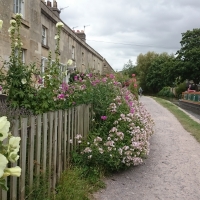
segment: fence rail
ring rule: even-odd
[[[71,151],[76,147],[77,143],[75,138],[76,134],[80,134],[84,137],[88,134],[90,127],[90,105],[82,105],[66,110],[60,110],[58,111],[45,113],[41,115],[22,118],[15,120],[12,129],[12,135],[21,137],[20,150],[20,157],[17,164],[11,164],[11,168],[17,165],[22,168],[22,172],[20,178],[12,177],[7,177],[7,184],[9,188],[8,192],[4,191],[0,189],[0,200],[22,200],[26,199],[26,187],[29,186],[29,191],[33,187],[34,177],[36,177],[44,174],[48,174],[49,192],[54,190],[62,172],[68,167]]]

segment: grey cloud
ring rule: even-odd
[[[121,69],[127,61],[132,58],[134,64],[137,57],[140,53],[146,53],[149,51],[154,51],[158,53],[166,52],[171,53],[175,53],[180,47],[181,33],[191,30],[199,27],[200,11],[199,13],[200,1],[198,0],[125,0],[109,0],[111,1],[103,0],[99,1],[95,0],[71,1],[67,2],[62,0],[57,0],[59,6],[68,6],[70,7],[62,11],[61,17],[66,24],[70,27],[79,26],[77,29],[83,29],[85,25],[91,25],[86,28],[86,37],[88,44],[100,53],[111,65],[117,69]],[[91,40],[108,41],[112,43],[89,41]]]

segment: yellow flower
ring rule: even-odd
[[[10,168],[5,168],[3,176],[5,177],[11,175],[11,176],[15,176],[19,177],[21,174],[21,168],[18,166]]]
[[[8,160],[7,159],[4,155],[0,154],[0,179],[2,177],[4,173],[4,168],[5,170],[7,163],[8,165]]]
[[[59,35],[55,35],[54,39],[56,40],[59,39]]]
[[[57,29],[59,27],[64,27],[64,24],[62,22],[58,22],[56,25]]]
[[[73,62],[70,58],[67,62],[67,65],[72,65],[73,63]]]
[[[0,21],[0,30],[1,30],[3,25],[3,21],[1,19]]]
[[[2,136],[0,136],[0,141],[2,141],[9,136],[8,135],[8,134],[10,126],[10,122],[8,121],[6,116],[2,116],[4,117],[0,117],[0,134],[1,132]]]

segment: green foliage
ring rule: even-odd
[[[140,120],[144,117],[148,117],[144,121],[151,124],[151,121],[146,114],[144,116],[145,111],[140,111],[140,106],[134,93],[133,95],[126,87],[122,88],[118,87],[115,81],[111,79],[106,83],[102,84],[100,80],[99,84],[94,86],[95,90],[92,94],[93,94],[95,98],[93,110],[93,128],[86,139],[81,142],[79,137],[79,146],[76,152],[73,153],[72,160],[75,165],[83,166],[90,171],[90,167],[95,168],[99,167],[107,172],[125,169],[132,165],[136,165],[141,163],[143,158],[145,158],[148,152],[147,141],[151,134],[152,134],[151,125],[146,125]],[[151,129],[146,130],[147,135],[143,138],[143,136],[137,136],[141,139],[139,141],[135,138],[134,134],[130,134],[131,130],[135,129],[137,126],[137,134],[140,135],[140,132],[148,127]],[[133,140],[135,145],[141,145],[139,153],[137,148],[131,147]],[[138,114],[131,114],[138,111]]]
[[[174,97],[174,95],[171,91],[170,89],[172,88],[169,87],[165,87],[160,91],[158,92],[158,96],[165,97]]]
[[[67,170],[63,173],[56,189],[57,194],[56,194],[54,199],[57,200],[89,200],[90,198],[90,194],[100,188],[104,187],[105,185],[100,181],[100,177],[99,170],[94,169],[96,168],[91,168],[91,167],[87,169],[87,167],[83,168],[84,167],[74,167]]]
[[[157,55],[152,61],[149,67],[148,72],[146,78],[146,86],[149,88],[147,89],[153,93],[156,93],[166,86],[173,86],[173,83],[176,77],[174,73],[173,74],[174,64],[174,56],[172,55],[168,55],[167,53],[164,53]]]
[[[154,52],[148,52],[145,54],[139,54],[137,58],[137,64],[136,66],[138,74],[138,80],[140,84],[140,85],[147,94],[149,92],[148,88],[146,84],[146,78],[148,74],[149,68],[151,64],[154,59],[154,58],[158,56],[158,54]]]
[[[199,83],[200,79],[200,59],[199,61],[200,53],[200,45],[199,47],[200,39],[200,29],[198,28],[195,29],[186,31],[185,33],[182,33],[182,40],[180,41],[181,45],[181,49],[177,51],[176,56],[177,54],[177,75],[181,77],[181,81],[183,81],[187,79],[192,80],[196,83]]]
[[[38,73],[34,65],[26,66],[22,61],[22,48],[21,50],[22,44],[20,38],[20,30],[19,30],[21,23],[21,15],[16,15],[16,22],[15,20],[11,20],[10,37],[11,35],[11,52],[10,61],[4,63],[3,67],[0,70],[0,82],[8,96],[8,99],[12,107],[16,108],[23,107],[28,109],[32,109],[34,106],[34,95],[36,94],[36,90],[33,86],[33,83],[34,84],[32,80]],[[5,75],[5,72],[8,67],[8,71]]]
[[[49,188],[48,173],[47,171],[45,174],[41,174],[40,176],[34,176],[34,178],[32,188],[29,186],[28,181],[29,180],[25,180],[27,181],[26,190],[26,198],[24,199],[30,200],[34,199],[41,200],[51,200],[48,197]],[[29,177],[28,175],[27,177]]]
[[[134,67],[132,60],[130,60],[125,64],[124,65],[122,70],[122,74],[127,75],[130,79],[132,76],[132,74],[137,74],[137,69],[135,65]]]
[[[175,87],[176,97],[181,98],[182,94],[182,92],[186,91],[187,90],[186,83],[184,82],[179,84],[178,84],[176,88]]]

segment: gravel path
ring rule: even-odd
[[[151,97],[141,97],[141,101],[152,116],[155,122],[155,132],[150,141],[150,153],[147,159],[145,160],[143,165],[133,167],[126,171],[112,176],[105,180],[107,185],[106,189],[100,191],[94,195],[95,199],[100,200],[200,200],[200,144],[186,131],[182,127],[175,117],[167,110],[154,101]]]

